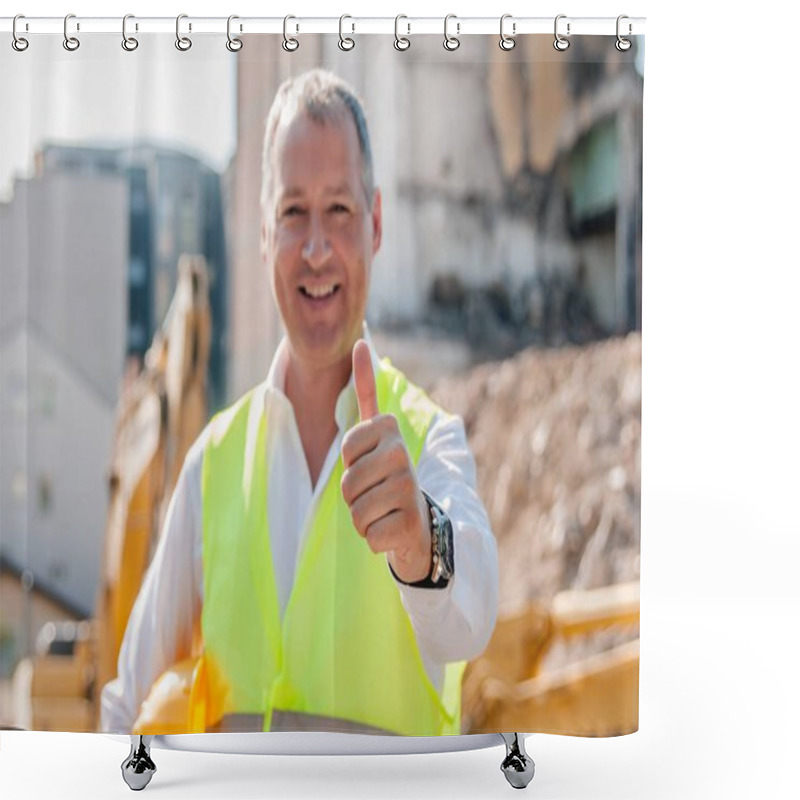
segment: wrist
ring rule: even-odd
[[[389,559],[389,564],[395,577],[404,583],[411,584],[426,579],[431,573],[433,562],[430,521],[429,511],[423,494],[420,491],[417,504],[418,510],[418,535],[414,537],[417,547],[392,552]]]
[[[389,566],[396,580],[404,584],[426,588],[446,588],[454,574],[454,562],[452,525],[448,516],[436,501],[423,491],[421,493],[425,509],[426,528],[428,541],[426,554],[419,561],[428,565],[423,579],[409,580],[403,575],[398,575],[390,560]]]

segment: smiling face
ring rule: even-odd
[[[367,300],[371,263],[381,241],[381,198],[377,189],[370,208],[362,180],[362,161],[355,124],[348,112],[332,121],[318,122],[302,112],[278,127],[273,149],[270,192],[265,205],[262,232],[263,255],[270,269],[273,292],[286,330],[291,358],[304,366],[318,369],[336,365],[349,358],[354,343],[361,335]]]

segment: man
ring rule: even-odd
[[[268,118],[263,161],[262,248],[285,333],[266,380],[211,421],[188,454],[167,513],[165,529],[129,621],[120,654],[117,678],[102,690],[102,729],[130,733],[149,688],[162,672],[191,651],[193,626],[199,621],[204,651],[194,673],[187,730],[316,730],[431,735],[460,732],[460,686],[464,663],[484,650],[494,626],[497,604],[497,553],[486,514],[475,490],[475,471],[461,420],[440,410],[395,368],[377,359],[364,323],[372,261],[382,241],[381,196],[373,181],[372,157],[363,110],[351,88],[329,73],[317,69],[281,85]]]

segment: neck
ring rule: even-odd
[[[339,394],[348,382],[352,366],[350,356],[332,365],[320,368],[303,363],[290,354],[286,375],[285,393],[292,404],[313,487],[315,486],[328,451],[337,433],[335,407]]]

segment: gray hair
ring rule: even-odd
[[[372,154],[365,114],[362,104],[354,89],[342,79],[327,70],[313,69],[295,77],[287,79],[279,88],[267,117],[262,156],[262,187],[261,198],[262,212],[266,210],[272,187],[272,158],[277,130],[280,123],[288,114],[289,119],[303,112],[313,120],[322,124],[341,121],[344,115],[349,112],[355,124],[360,148],[362,163],[361,180],[368,204],[371,209],[375,191]]]

